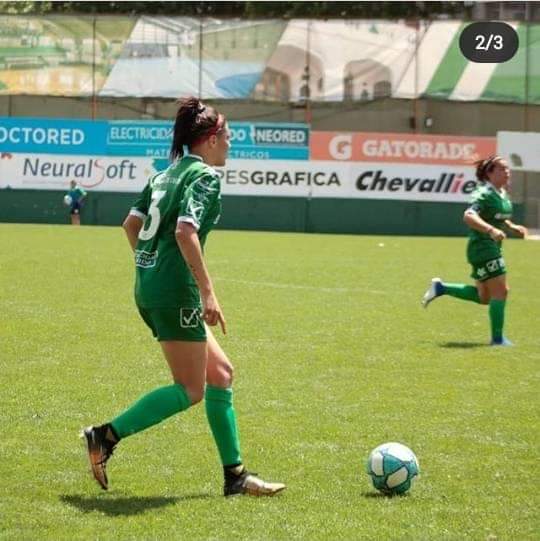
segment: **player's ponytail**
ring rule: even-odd
[[[493,170],[497,162],[501,160],[501,156],[494,155],[484,159],[475,162],[476,170],[476,176],[477,180],[481,182],[485,182],[489,180],[488,174]]]
[[[193,145],[202,141],[206,138],[217,133],[223,126],[226,120],[212,107],[203,105],[201,101],[194,96],[178,100],[179,105],[173,130],[173,139],[171,147],[170,156],[171,160],[182,157],[184,153],[183,147],[187,146],[190,150]]]

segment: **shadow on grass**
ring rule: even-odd
[[[478,348],[487,347],[487,344],[483,342],[480,343],[476,342],[448,342],[439,344],[442,348],[460,349],[465,349]]]
[[[378,492],[370,491],[372,492],[365,492],[361,495],[365,498],[370,499],[396,499],[407,498],[409,497],[409,493],[407,492],[403,494],[393,494],[389,495]]]
[[[213,498],[213,495],[203,493],[201,494],[194,494],[177,497],[140,497],[136,496],[126,497],[105,496],[93,497],[78,495],[60,495],[59,499],[66,504],[77,508],[81,511],[86,513],[93,512],[101,512],[110,516],[129,515],[137,515],[155,509],[161,508],[184,501]]]

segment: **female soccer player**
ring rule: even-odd
[[[123,224],[129,243],[134,251],[136,268],[135,299],[141,316],[159,342],[172,374],[173,384],[158,388],[143,396],[128,409],[106,424],[84,429],[93,476],[103,489],[108,489],[106,464],[118,442],[198,403],[204,398],[207,416],[224,470],[224,494],[274,495],[285,488],[284,484],[266,482],[246,470],[241,457],[232,389],[233,366],[207,326],[219,325],[225,335],[226,323],[203,258],[203,248],[207,235],[219,219],[221,209],[219,177],[212,166],[224,166],[229,148],[229,131],[225,118],[212,107],[204,106],[197,98],[191,97],[180,101],[174,127],[171,157],[174,161],[167,169],[151,177]],[[190,152],[184,156],[184,147]]]
[[[512,214],[512,204],[506,191],[511,176],[507,162],[497,155],[477,162],[476,177],[483,184],[474,192],[472,203],[464,214],[464,220],[470,229],[467,251],[467,259],[472,267],[471,277],[476,280],[476,286],[442,282],[440,278],[433,278],[431,285],[424,295],[422,302],[425,308],[436,298],[443,295],[449,295],[456,298],[481,304],[489,304],[489,315],[491,327],[491,346],[509,346],[513,344],[503,335],[505,308],[508,291],[506,279],[506,267],[501,250],[502,242],[506,237],[503,227],[524,238],[527,234],[527,229],[510,221]]]

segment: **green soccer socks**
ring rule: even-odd
[[[500,342],[503,337],[503,333],[505,310],[506,300],[492,299],[489,303],[489,314],[491,327],[492,339],[495,342]]]
[[[232,388],[225,389],[209,385],[206,385],[205,400],[206,412],[209,424],[218,449],[221,461],[223,465],[228,467],[238,465],[242,463],[236,418],[233,403],[233,393]]]
[[[110,423],[119,438],[123,438],[146,429],[162,421],[167,418],[188,408],[192,405],[185,388],[180,384],[173,384],[171,385],[158,388],[143,396],[128,409],[117,417]]]
[[[446,294],[453,297],[464,300],[471,301],[476,303],[480,303],[480,301],[477,288],[474,286],[462,284],[453,284],[444,282],[443,285],[444,290],[443,294]]]

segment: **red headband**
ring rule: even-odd
[[[487,177],[488,169],[490,166],[496,164],[494,163],[498,161],[502,158],[501,157],[497,155],[492,155],[483,161],[481,168],[481,172],[483,177]]]
[[[195,140],[190,145],[193,146],[200,144],[208,139],[212,136],[217,134],[223,127],[225,123],[225,119],[223,115],[219,114],[217,120],[216,125],[212,128],[205,134]]]

